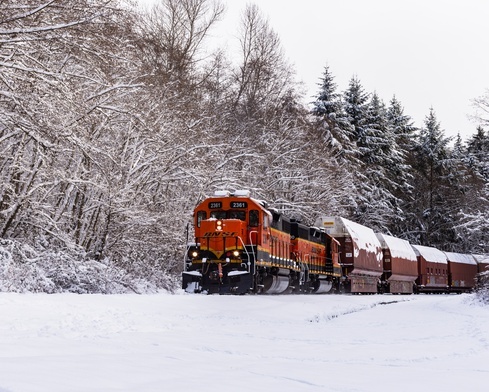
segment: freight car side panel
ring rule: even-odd
[[[464,292],[472,290],[475,284],[474,276],[477,274],[477,264],[473,256],[469,254],[465,254],[450,252],[443,252],[447,255],[449,270],[449,280],[450,290],[453,292]]]
[[[430,247],[417,245],[412,245],[412,246],[416,253],[418,260],[418,279],[416,280],[418,291],[423,292],[444,292],[448,290],[448,263],[446,255],[438,249]]]
[[[413,293],[414,282],[418,277],[418,271],[417,258],[416,254],[408,241],[388,235],[377,233],[378,237],[383,249],[383,266],[384,270],[383,281],[383,285],[382,289],[392,293],[398,293],[409,294]]]
[[[474,277],[477,273],[477,264],[472,265],[463,263],[455,262],[449,262],[450,268],[450,283],[451,291],[455,292],[470,291],[474,288],[475,281]]]

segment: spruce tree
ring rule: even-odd
[[[365,91],[361,83],[358,78],[355,76],[350,79],[349,85],[344,94],[344,107],[349,122],[353,127],[352,140],[356,142],[361,139],[363,135],[366,116],[366,112],[368,99],[368,95]]]
[[[325,66],[325,67],[321,81],[318,85],[320,86],[319,92],[317,97],[313,104],[312,114],[319,117],[323,117],[327,120],[331,114],[334,120],[335,114],[339,111],[341,107],[340,98],[339,94],[336,92],[337,86],[334,81],[334,77],[330,71],[329,66]]]
[[[341,95],[336,92],[337,86],[334,81],[334,77],[330,71],[328,66],[326,66],[319,87],[320,87],[317,98],[313,103],[313,108],[311,112],[317,119],[317,124],[322,133],[322,138],[331,148],[334,155],[338,157],[341,161],[347,161],[353,159],[354,153],[353,154],[355,144],[353,141],[352,127],[347,118],[341,99]]]
[[[397,145],[401,147],[404,153],[407,155],[408,151],[412,149],[415,134],[417,130],[412,121],[411,117],[404,114],[404,109],[395,96],[391,100],[387,112],[387,116],[390,127],[394,133]]]
[[[410,218],[412,212],[408,206],[412,203],[413,189],[412,158],[416,129],[410,116],[404,114],[404,109],[398,99],[394,96],[391,100],[387,112],[388,126],[394,137],[393,147],[391,150],[391,160],[388,166],[388,176],[391,181],[391,191],[398,201],[398,212],[390,224],[391,231],[394,235],[409,239],[410,228],[407,223],[415,220]]]
[[[467,147],[463,154],[468,172],[466,176],[465,189],[463,208],[460,209],[458,218],[459,222],[457,229],[459,235],[464,241],[464,250],[473,253],[489,253],[489,136],[480,125],[476,133],[468,140]]]
[[[484,180],[489,181],[489,133],[486,133],[482,127],[482,126],[477,127],[477,131],[468,142],[467,149],[469,160],[470,165],[477,175],[484,179]]]
[[[394,133],[389,126],[386,106],[375,92],[367,105],[358,142],[358,149],[362,163],[361,170],[362,179],[361,192],[361,197],[357,211],[357,221],[371,225],[376,230],[384,232],[391,232],[392,223],[400,213],[400,201],[393,193],[399,188],[398,179],[394,173],[401,168],[402,162],[397,150]]]
[[[449,182],[449,175],[452,167],[449,155],[449,148],[450,138],[446,138],[432,107],[429,114],[425,120],[425,125],[420,131],[414,153],[415,185],[416,183],[415,196],[411,208],[415,212],[417,221],[415,222],[418,240],[423,245],[433,246],[446,250],[452,250],[456,239],[454,228],[455,214],[454,207],[450,200],[453,189]]]

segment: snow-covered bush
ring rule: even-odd
[[[485,271],[477,275],[476,292],[476,294],[478,298],[482,303],[489,304],[489,271]]]
[[[0,291],[19,292],[34,292],[57,293],[61,292],[84,293],[150,293],[163,289],[173,291],[177,286],[176,282],[163,271],[153,267],[150,276],[144,275],[143,271],[128,271],[107,259],[99,261],[87,257],[83,251],[71,249],[55,250],[40,246],[36,248],[16,241],[0,239]]]

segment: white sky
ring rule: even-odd
[[[258,6],[280,38],[287,58],[295,67],[298,79],[304,82],[307,89],[307,102],[312,101],[325,66],[328,65],[341,93],[346,89],[352,76],[356,75],[367,92],[376,92],[387,104],[394,94],[402,102],[406,114],[411,116],[418,127],[423,126],[430,107],[434,108],[438,120],[448,136],[453,136],[460,132],[464,140],[475,133],[477,124],[466,117],[475,113],[470,100],[482,95],[489,85],[489,0],[411,0],[407,1],[377,0],[255,0]],[[228,41],[228,48],[236,44],[241,14],[249,0],[221,0],[227,7],[225,18],[212,33]],[[138,0],[145,3],[157,0]]]

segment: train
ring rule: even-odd
[[[253,198],[248,190],[221,190],[197,204],[193,214],[193,241],[188,227],[186,249],[182,277],[182,287],[186,292],[213,294],[282,294],[305,293],[316,294],[337,293],[370,294],[465,293],[474,289],[477,274],[489,268],[489,256],[447,252],[431,247],[412,244],[405,240],[381,233],[376,233],[370,228],[339,216],[319,215],[314,225],[306,225],[270,207],[267,202]]]

